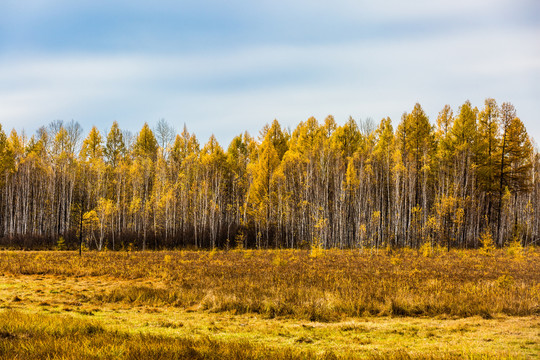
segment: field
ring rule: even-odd
[[[396,251],[321,250],[312,252],[297,250],[170,251],[156,252],[85,252],[80,258],[76,252],[0,252],[0,359],[62,358],[72,359],[269,358],[283,359],[310,358],[435,358],[534,358],[540,355],[540,251],[533,249],[494,250],[487,252],[477,250],[421,251],[405,249]]]

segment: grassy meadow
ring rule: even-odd
[[[532,358],[540,356],[540,251],[536,249],[460,250],[425,249],[421,251],[405,249],[392,251],[324,250],[237,250],[225,251],[85,252],[82,256],[70,251],[43,252],[0,251],[0,358],[39,359],[43,358],[92,359],[173,359],[270,358],[275,359],[334,358]]]

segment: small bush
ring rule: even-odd
[[[495,246],[490,229],[487,226],[481,234],[479,240],[482,245],[481,251],[485,254],[489,254],[493,252],[494,249],[495,251]]]
[[[61,235],[58,239],[56,246],[56,249],[60,251],[66,250],[67,248],[65,241],[65,240]]]

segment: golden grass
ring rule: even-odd
[[[52,275],[73,278],[104,277],[120,281],[121,285],[80,295],[100,303],[123,303],[135,305],[164,305],[240,313],[258,313],[268,317],[285,316],[316,321],[335,321],[347,316],[433,316],[442,315],[466,317],[477,315],[488,317],[498,314],[517,316],[540,314],[540,251],[531,250],[521,257],[512,257],[501,250],[488,256],[476,251],[453,251],[426,258],[413,251],[362,253],[355,251],[325,251],[323,256],[312,258],[308,251],[281,250],[247,251],[192,251],[131,253],[105,252],[89,252],[80,257],[71,252],[0,252],[0,275]]]
[[[254,346],[244,341],[218,341],[207,338],[192,339],[187,337],[179,338],[145,334],[136,335],[118,331],[105,330],[98,322],[78,319],[70,316],[32,315],[11,311],[0,313],[0,359],[41,359],[50,358],[73,359],[226,359],[295,359],[310,356],[310,352],[303,352],[290,350],[278,351],[262,346]],[[332,358],[330,354],[323,354],[322,358]]]
[[[0,358],[165,358],[272,358],[285,359],[308,358],[531,358],[540,355],[540,271],[540,251],[529,250],[517,257],[501,250],[485,254],[475,251],[438,252],[426,257],[415,251],[406,250],[395,252],[323,251],[315,257],[306,251],[283,250],[245,251],[178,251],[137,253],[89,252],[80,257],[75,252],[0,252]]]
[[[431,358],[435,359],[464,358],[533,358],[540,354],[539,339],[540,319],[536,317],[504,317],[488,320],[478,317],[450,320],[410,318],[363,318],[334,323],[295,321],[288,319],[266,319],[249,315],[221,315],[205,312],[188,313],[172,308],[156,309],[148,308],[94,311],[92,316],[79,311],[51,308],[47,311],[38,311],[30,306],[25,309],[0,310],[0,358],[12,359],[63,358],[119,358],[123,359],[144,358],[271,358],[283,359],[312,358],[348,358],[352,359],[375,358]]]

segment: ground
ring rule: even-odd
[[[501,251],[486,255],[471,251],[425,255],[412,251],[374,253],[341,252],[333,251],[314,254],[297,251],[257,251],[211,252],[85,253],[81,259],[75,252],[0,252],[0,358],[303,358],[534,358],[540,356],[540,301],[538,279],[540,257],[537,251],[525,251],[517,257]],[[301,281],[291,285],[293,278]]]

